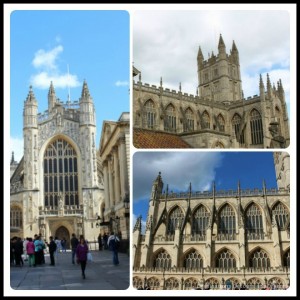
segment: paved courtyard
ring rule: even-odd
[[[44,255],[46,264],[34,267],[29,267],[26,260],[23,267],[19,267],[11,266],[10,271],[10,282],[11,288],[18,290],[126,290],[129,286],[129,257],[127,254],[119,253],[119,259],[120,263],[118,266],[114,266],[112,262],[112,253],[106,249],[102,251],[91,251],[93,256],[93,262],[88,262],[86,269],[86,279],[82,279],[80,265],[73,265],[71,262],[71,252],[59,253],[55,266],[50,266],[50,261],[49,254]]]

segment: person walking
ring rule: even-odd
[[[108,248],[108,243],[107,245],[108,237],[108,236],[106,232],[105,232],[103,236],[104,249],[107,250]]]
[[[80,263],[81,267],[82,275],[83,279],[85,279],[85,273],[87,258],[87,254],[89,251],[88,247],[83,236],[81,236],[80,239],[79,243],[76,249],[77,262]]]
[[[100,232],[98,238],[99,251],[103,250],[102,249],[102,237]]]
[[[75,234],[73,232],[71,240],[70,243],[71,241],[72,255],[72,264],[75,264],[75,260],[76,250],[79,243],[79,242]]]
[[[51,266],[55,266],[55,262],[54,255],[56,250],[56,246],[57,247],[55,242],[52,235],[51,237],[50,235],[50,242],[51,243],[47,244],[49,248],[50,260],[51,263],[50,264]]]
[[[113,253],[113,263],[114,265],[118,265],[119,264],[118,253],[118,246],[120,241],[118,237],[113,233],[115,232],[111,232],[111,234],[108,239],[107,243],[108,247]]]

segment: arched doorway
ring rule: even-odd
[[[60,240],[62,240],[64,237],[66,240],[66,249],[70,249],[70,234],[67,228],[63,226],[59,227],[56,231],[55,236],[56,237]]]

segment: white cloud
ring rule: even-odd
[[[31,76],[30,81],[32,85],[36,88],[45,89],[49,88],[50,82],[52,81],[56,89],[57,88],[77,87],[81,85],[77,77],[77,75],[65,73],[60,72],[59,67],[57,60],[58,60],[59,54],[63,52],[63,46],[60,45],[48,51],[41,49],[36,52],[32,63],[35,68],[40,72]],[[57,36],[56,40],[60,38]]]
[[[23,138],[14,137],[10,137],[10,156],[14,151],[14,157],[15,161],[19,162],[23,156]],[[11,160],[11,155],[10,158]]]
[[[63,52],[63,47],[60,45],[47,52],[45,50],[41,49],[36,52],[32,63],[35,68],[40,68],[55,69],[57,68],[56,61],[60,53]]]
[[[124,86],[128,86],[128,81],[117,81],[116,83],[115,81],[115,86],[120,87]]]
[[[289,12],[282,10],[226,10],[222,11],[214,10],[209,11],[201,10],[187,11],[137,11],[133,19],[133,58],[135,67],[141,71],[142,81],[146,83],[158,85],[162,76],[164,87],[177,90],[181,81],[182,91],[194,95],[198,84],[197,65],[197,53],[200,45],[205,61],[210,53],[218,54],[218,41],[221,33],[226,47],[226,51],[229,55],[233,40],[234,40],[239,52],[242,84],[245,97],[253,96],[259,92],[259,74],[268,72],[275,75],[272,79],[275,83],[280,77],[284,83],[287,103],[289,94],[289,82],[284,82],[288,77],[290,62],[290,21]]]
[[[133,155],[133,197],[134,201],[138,201],[141,199],[149,199],[153,182],[160,171],[164,185],[164,190],[166,189],[166,185],[169,184],[169,191],[176,189],[183,191],[187,191],[191,182],[193,191],[197,190],[198,191],[209,190],[216,174],[215,169],[220,163],[222,158],[222,154],[218,152],[188,152],[138,152]]]
[[[38,74],[33,76],[32,76],[30,81],[35,88],[45,89],[49,88],[50,82],[52,81],[56,89],[57,88],[76,87],[80,86],[80,83],[77,77],[77,75],[65,74],[51,74],[47,72],[42,72]]]

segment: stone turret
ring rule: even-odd
[[[51,113],[53,109],[54,108],[57,101],[57,100],[53,84],[53,82],[51,81],[49,90],[48,95],[48,109],[49,113]]]

